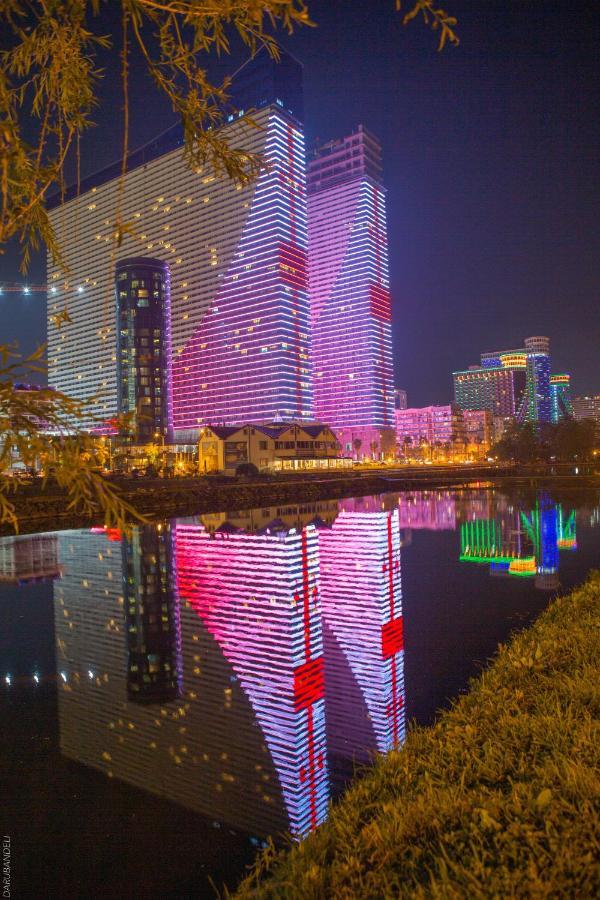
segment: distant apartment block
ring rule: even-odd
[[[434,406],[396,410],[396,433],[399,447],[418,447],[424,443],[432,446],[437,445],[441,447],[459,444],[463,446],[467,443],[467,435],[462,411],[454,404]]]

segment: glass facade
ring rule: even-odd
[[[117,214],[134,226],[123,235],[121,253],[128,257],[150,256],[168,263],[170,273],[172,417],[176,440],[194,441],[202,424],[227,424],[313,418],[310,361],[310,315],[307,284],[306,175],[301,102],[302,92],[301,65],[284,53],[280,64],[261,53],[240,70],[230,92],[238,111],[225,116],[221,136],[231,146],[262,156],[269,164],[256,180],[242,186],[208,166],[193,168],[186,161],[175,129],[130,156],[124,181],[112,166],[83,182],[80,195],[68,193],[65,203],[53,206],[50,215],[57,233],[70,235],[64,243],[69,280],[50,257],[48,261],[48,283],[53,286],[48,305],[49,378],[54,386],[75,397],[88,398],[91,420],[111,422],[123,397],[122,380],[117,385],[117,344],[121,337],[106,299],[114,293],[114,237]],[[68,303],[74,324],[68,329],[58,329],[52,317]],[[246,101],[252,108],[253,128],[242,113]],[[130,377],[124,399],[130,403]]]
[[[170,276],[168,265],[159,259],[138,257],[123,259],[116,264],[115,275],[117,348],[118,413],[131,416],[131,426],[127,425],[127,433],[132,442],[137,444],[150,443],[168,435],[170,415]]]

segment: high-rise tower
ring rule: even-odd
[[[117,327],[117,407],[119,414],[132,414],[132,439],[137,443],[148,443],[160,435],[167,437],[171,420],[170,375],[170,277],[168,264],[158,259],[143,257],[122,259],[116,265],[115,284]]]
[[[123,182],[116,165],[82,181],[79,193],[67,192],[64,203],[54,206],[50,214],[64,253],[68,280],[49,258],[48,356],[51,384],[77,397],[96,397],[91,408],[96,418],[109,419],[117,412],[116,325],[111,295],[114,272],[114,235],[117,216],[132,225],[124,235],[119,255],[130,257],[152,256],[168,264],[171,272],[171,324],[173,400],[173,425],[177,439],[195,438],[199,426],[206,423],[231,424],[312,417],[312,391],[309,364],[309,312],[306,264],[307,247],[304,142],[301,122],[302,73],[300,64],[283,52],[280,65],[260,54],[243,68],[235,80],[231,92],[239,112],[229,115],[221,133],[232,147],[262,155],[268,164],[256,180],[243,187],[207,168],[193,170],[185,163],[179,125],[130,157]],[[51,318],[67,303],[73,323],[59,330]],[[243,112],[252,104],[254,127],[249,127]]]
[[[382,428],[394,426],[394,394],[385,202],[385,192],[381,182],[381,150],[378,141],[361,124],[347,137],[318,146],[308,164],[309,276],[310,281],[314,388],[316,417],[339,430],[352,430],[365,444],[365,435]]]
[[[526,338],[524,342],[527,355],[527,404],[525,419],[531,422],[543,422],[547,423],[552,421],[552,407],[550,381],[550,343],[548,337],[537,336]]]

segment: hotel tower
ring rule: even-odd
[[[122,259],[144,257],[162,261],[170,271],[172,422],[176,440],[194,439],[203,423],[233,424],[284,419],[311,419],[313,414],[309,354],[309,306],[307,286],[307,237],[301,65],[283,52],[279,65],[262,52],[239,72],[231,92],[237,113],[229,115],[221,133],[231,146],[262,155],[268,165],[254,182],[243,187],[208,167],[192,169],[184,161],[181,130],[178,125],[129,157],[126,177],[120,180],[120,162],[88,178],[53,206],[50,215],[63,250],[68,277],[48,258],[48,335],[49,381],[54,387],[80,398],[92,398],[90,419],[109,421],[118,410],[115,274]],[[73,323],[57,328],[55,315],[67,305]],[[129,225],[119,247],[114,238],[118,218]],[[251,106],[253,126],[248,125],[246,112]]]
[[[385,194],[381,181],[381,150],[378,142],[361,124],[349,136],[319,146],[308,163],[309,276],[310,282],[315,416],[339,432],[345,450],[352,449],[352,439],[360,439],[366,450],[373,440],[379,441],[381,428],[394,428],[394,394]]]

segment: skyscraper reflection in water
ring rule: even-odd
[[[320,610],[317,532],[313,526],[288,530],[278,520],[254,535],[225,527],[211,536],[201,524],[176,524],[177,564],[180,596],[190,605],[226,657],[252,706],[278,777],[288,821],[280,823],[280,828],[300,837],[316,827],[325,817],[329,793],[326,760],[322,627]]]
[[[175,574],[173,563],[171,526],[146,526],[137,527],[129,540],[122,540],[123,591],[128,655],[128,699],[140,703],[163,703],[174,699],[180,694],[182,677],[181,664],[181,631],[178,605],[175,595]]]
[[[355,762],[366,762],[372,753],[400,745],[404,735],[403,651],[398,512],[394,496],[383,505],[379,498],[343,502],[336,519],[330,502],[259,510],[253,515],[216,515],[135,529],[130,540],[103,530],[66,532],[58,536],[63,578],[55,586],[55,619],[59,675],[60,749],[67,756],[256,836],[287,832],[302,837],[324,820],[331,793],[351,774]]]
[[[342,501],[339,515],[331,526],[319,529],[319,541],[324,629],[327,741],[336,793],[353,773],[356,764],[365,763],[376,751],[385,752],[400,745],[405,736],[404,665],[399,516],[397,508],[383,510],[379,498]]]

